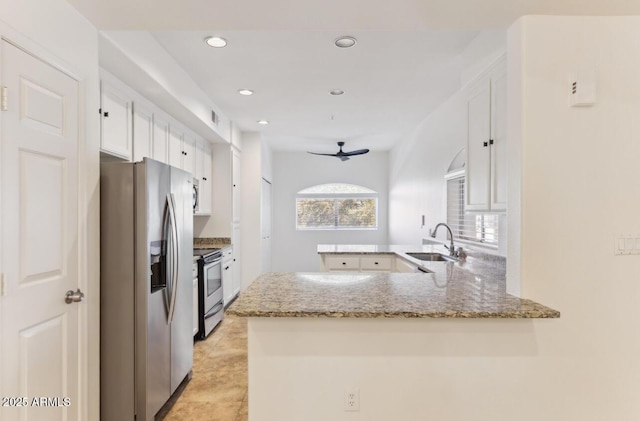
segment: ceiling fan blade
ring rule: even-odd
[[[320,153],[310,152],[306,152],[308,153],[316,155],[329,156],[331,156],[334,157],[338,155],[334,154]]]
[[[344,156],[349,156],[360,155],[365,154],[369,152],[369,149],[359,149],[361,150],[357,150],[343,153]]]

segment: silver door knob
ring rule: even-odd
[[[69,304],[76,302],[80,302],[82,301],[84,297],[84,293],[80,291],[79,287],[76,291],[70,290],[66,292],[65,297],[65,301],[68,305]]]

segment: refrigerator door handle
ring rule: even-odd
[[[179,269],[178,267],[179,263],[179,246],[178,231],[175,207],[175,199],[173,193],[168,193],[167,197],[169,212],[171,223],[171,232],[172,258],[171,293],[168,318],[168,323],[172,322],[174,314],[176,299],[177,288]]]

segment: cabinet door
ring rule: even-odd
[[[182,165],[182,169],[190,173],[195,177],[195,161],[196,155],[195,138],[185,133],[183,140],[183,150]]]
[[[240,201],[241,187],[241,159],[240,152],[232,148],[232,222],[240,222],[240,207],[241,199]]]
[[[200,213],[210,214],[212,211],[212,185],[211,166],[212,162],[211,149],[206,143],[201,151],[202,155],[202,160],[203,168],[202,175],[200,179],[201,204]]]
[[[507,84],[506,69],[503,67],[493,75],[491,79],[491,93],[492,101],[491,108],[492,128],[491,161],[491,210],[506,210],[507,202],[507,161],[506,148],[507,108],[506,104],[507,98]]]
[[[222,262],[222,281],[223,285],[224,305],[227,306],[231,301],[235,295],[234,293],[235,289],[233,280],[232,263],[230,262]]]
[[[152,158],[153,132],[153,117],[151,112],[135,103],[133,111],[133,161],[142,161],[144,157]]]
[[[170,125],[169,140],[169,165],[173,166],[177,168],[182,168],[182,159],[183,155],[182,142],[182,133],[178,131]]]
[[[168,145],[169,127],[167,121],[154,115],[153,138],[153,159],[164,163],[168,163]]]
[[[417,266],[414,265],[408,262],[403,259],[398,257],[395,262],[395,270],[396,272],[405,273],[413,273],[417,272]]]
[[[131,122],[132,110],[132,101],[123,94],[104,82],[101,82],[101,151],[130,160],[132,157],[132,126]]]
[[[491,133],[491,117],[490,112],[491,98],[489,81],[484,80],[471,91],[467,102],[467,141],[466,210],[489,210],[490,184],[490,151],[489,144]]]

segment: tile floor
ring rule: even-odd
[[[192,378],[165,417],[164,421],[188,420],[193,421],[248,421],[247,380],[247,326],[246,319],[226,317],[213,333],[205,341],[195,341],[194,346],[194,361]]]

